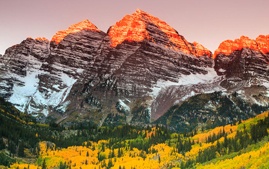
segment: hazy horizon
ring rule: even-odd
[[[47,0],[43,1],[28,0],[22,1],[18,0],[0,1],[0,22],[1,26],[0,37],[0,54],[4,54],[4,52],[7,48],[19,43],[29,37],[44,37],[50,40],[57,31],[66,29],[71,25],[86,19],[90,20],[94,24],[102,31],[107,32],[108,28],[128,14],[132,14],[138,8],[165,21],[182,35],[190,42],[196,41],[203,45],[210,50],[214,52],[222,41],[229,39],[236,39],[243,35],[247,36],[254,39],[261,34],[269,35],[269,21],[268,23],[269,12],[267,8],[269,5],[269,1],[257,0],[258,1],[246,0],[229,0],[222,2],[211,0],[206,0],[197,2],[193,1],[174,0],[168,1],[155,0],[151,2],[139,0],[130,2],[110,1],[99,0],[98,2],[86,0],[81,0],[62,3],[58,1]]]

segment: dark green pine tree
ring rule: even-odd
[[[23,157],[25,157],[24,148],[24,144],[22,143],[20,143],[18,149],[18,156]]]
[[[8,145],[8,149],[10,152],[10,156],[12,156],[13,154],[13,157],[16,152],[16,147],[15,143],[9,140],[8,143],[9,141]]]
[[[108,162],[107,168],[110,169],[113,165],[112,159],[110,158]]]
[[[66,163],[60,162],[59,169],[68,169],[68,167]]]
[[[121,157],[122,156],[121,152],[121,148],[118,148],[118,157]]]
[[[2,138],[0,138],[0,150],[7,148],[6,147],[4,142]]]

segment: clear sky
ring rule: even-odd
[[[147,12],[165,21],[174,28],[190,42],[197,41],[212,51],[216,49],[221,42],[227,39],[234,39],[244,35],[254,38],[261,34],[269,34],[269,0],[176,0],[69,0],[0,0],[0,54],[4,53],[5,49],[20,42],[28,37],[45,37],[50,40],[56,32],[67,28],[72,24],[76,23],[85,19],[88,19],[100,29],[106,33],[108,28],[126,15],[134,12],[138,8]]]

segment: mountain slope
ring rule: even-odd
[[[73,97],[79,98],[84,92],[84,101],[79,105],[83,105],[79,112],[85,112],[85,107],[94,106],[95,110],[108,113],[112,115],[117,114],[121,116],[126,116],[126,122],[136,123],[140,121],[132,121],[133,117],[145,115],[145,118],[152,116],[151,109],[151,103],[155,98],[157,93],[153,91],[156,86],[158,81],[168,81],[177,83],[181,76],[192,74],[208,74],[207,68],[212,68],[212,64],[211,53],[200,45],[193,45],[188,42],[172,28],[164,22],[155,17],[138,9],[134,14],[128,15],[111,27],[108,31],[108,37],[104,38],[112,41],[104,41],[102,47],[103,49],[94,64],[98,71],[97,77],[94,77],[84,84],[74,89],[77,91],[82,88],[84,90]],[[123,102],[129,107],[130,111],[124,112],[119,111],[116,105]],[[140,105],[136,105],[140,100],[145,100]],[[134,113],[139,109],[140,115]],[[98,117],[101,122],[105,119]],[[146,119],[148,124],[151,119]],[[196,54],[203,54],[197,57]]]
[[[182,134],[183,133],[171,133],[167,128],[158,126],[141,128],[127,125],[113,127],[102,127],[95,131],[97,135],[97,139],[92,138],[82,142],[74,146],[70,146],[66,148],[60,147],[50,142],[43,141],[39,143],[39,152],[37,162],[30,162],[12,163],[11,168],[21,168],[29,166],[34,168],[45,165],[49,168],[69,167],[76,168],[156,168],[254,168],[252,167],[261,168],[268,164],[268,134],[269,122],[268,111],[256,116],[256,117],[243,121],[237,123],[233,125],[227,125],[203,131],[200,130],[195,132]],[[76,140],[90,133],[87,128],[86,130],[79,130]]]
[[[199,94],[188,99],[181,104],[172,107],[162,116],[157,120],[153,123],[167,125],[171,130],[185,132],[190,132],[194,130],[206,129],[215,128],[213,127],[229,124],[233,124],[239,121],[247,119],[265,111],[268,110],[269,106],[263,106],[256,104],[249,103],[236,92],[229,94],[221,92],[213,92],[215,93],[203,94]]]
[[[199,94],[208,94],[221,91],[229,98],[236,91],[242,101],[250,107],[257,104],[263,110],[268,107],[268,59],[268,36],[260,36],[255,40],[244,37],[234,41],[229,40],[222,43],[213,56],[210,51],[197,42],[191,43],[165,22],[160,19],[141,10],[136,10],[133,14],[127,15],[108,29],[107,33],[101,31],[89,21],[85,20],[71,26],[66,30],[57,32],[50,41],[43,38],[33,39],[29,38],[19,44],[9,48],[1,58],[0,65],[0,95],[12,103],[20,110],[34,115],[40,120],[50,119],[56,122],[69,126],[77,122],[92,122],[99,125],[113,125],[125,123],[136,125],[146,125],[162,117],[173,105],[180,106],[186,100]],[[194,112],[187,112],[191,117]],[[235,113],[232,119],[237,118]],[[167,125],[163,119],[162,124]],[[234,102],[233,106],[238,107]]]
[[[233,40],[227,40],[221,43],[219,47],[214,54],[214,68],[218,75],[212,83],[211,81],[212,86],[207,83],[207,88],[203,88],[203,85],[193,86],[189,89],[181,86],[182,90],[173,87],[164,91],[164,96],[159,95],[160,99],[165,99],[172,92],[171,96],[176,97],[178,91],[181,93],[188,91],[192,97],[183,102],[176,102],[173,107],[157,120],[156,122],[170,127],[175,130],[190,131],[197,128],[221,125],[237,122],[236,121],[248,118],[267,110],[269,106],[268,83],[268,70],[269,66],[267,61],[268,57],[269,41],[268,36],[264,36],[260,35],[256,40],[252,40],[247,37],[243,36],[239,39]]]
[[[149,123],[152,117],[161,116],[172,103],[161,112],[157,112],[152,104],[162,87],[179,82],[181,77],[196,74],[207,75],[213,66],[212,53],[198,43],[189,43],[184,37],[163,21],[141,10],[138,10],[134,13],[126,16],[114,25],[109,28],[107,34],[101,31],[94,25],[90,21],[86,20],[70,26],[67,30],[57,32],[50,41],[43,39],[33,39],[29,38],[18,45],[8,49],[2,57],[1,66],[2,75],[1,80],[1,95],[11,102],[22,111],[30,113],[37,116],[48,115],[60,122],[70,117],[70,121],[76,120],[70,115],[75,112],[81,112],[78,121],[87,119],[102,124],[108,114],[111,118],[116,115],[125,118],[124,123],[137,123],[144,118],[143,123]],[[124,111],[121,107],[127,107]]]

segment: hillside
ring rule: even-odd
[[[149,126],[145,128],[126,125],[114,127],[102,127],[98,128],[93,126],[75,126],[71,129],[64,129],[51,124],[51,126],[38,124],[31,122],[26,123],[28,117],[12,118],[12,114],[5,112],[10,104],[2,102],[1,110],[5,110],[1,113],[1,120],[4,121],[12,120],[14,125],[8,125],[10,128],[10,135],[18,135],[20,141],[24,140],[24,148],[17,147],[18,152],[10,150],[8,145],[16,140],[9,139],[4,135],[1,136],[5,146],[1,142],[1,165],[11,166],[9,168],[105,168],[138,168],[217,168],[248,168],[252,167],[257,168],[261,168],[267,164],[269,151],[268,137],[269,121],[268,112],[265,112],[253,118],[239,122],[234,125],[228,125],[206,130],[197,130],[187,133],[173,133],[164,127],[158,126]],[[27,128],[28,133],[28,137],[24,138],[13,130],[11,126],[17,126],[17,132]],[[36,152],[32,152],[32,144],[27,144],[27,139],[31,140],[36,137]]]

